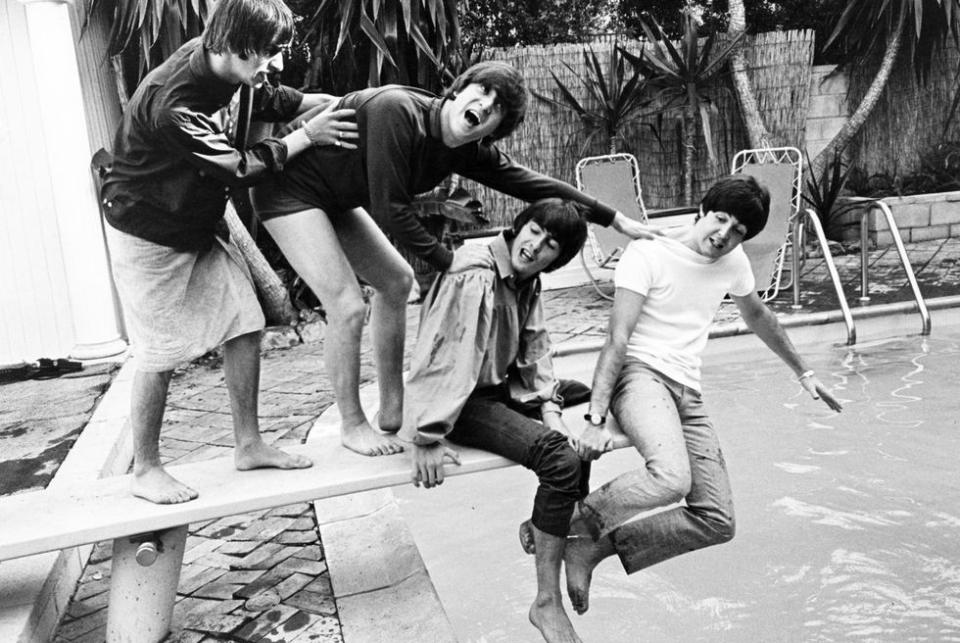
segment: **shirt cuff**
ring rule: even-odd
[[[423,259],[439,271],[444,272],[449,268],[453,260],[453,253],[443,245],[439,244],[429,252]]]

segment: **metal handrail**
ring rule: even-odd
[[[922,335],[928,335],[931,331],[931,319],[925,302],[919,289],[917,281],[892,213],[888,205],[882,201],[865,197],[853,197],[849,200],[867,205],[857,213],[860,219],[861,253],[861,295],[859,300],[864,303],[869,302],[868,259],[866,251],[869,231],[869,222],[867,215],[877,208],[883,213],[915,299],[922,321]]]
[[[793,239],[800,239],[800,230],[805,216],[810,222],[814,230],[832,281],[834,286],[847,330],[847,345],[856,344],[856,331],[851,311],[845,297],[839,275],[830,252],[822,226],[816,214],[809,208],[805,210],[800,210],[794,222]],[[794,308],[800,308],[800,281],[799,277],[800,263],[800,253],[795,245],[792,255],[793,286]]]

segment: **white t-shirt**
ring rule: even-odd
[[[741,246],[715,260],[703,256],[674,239],[661,237],[653,240],[637,240],[630,243],[620,259],[615,274],[615,286],[646,296],[639,317],[627,345],[626,354],[638,359],[677,382],[700,391],[701,354],[706,344],[709,328],[725,294],[744,296],[754,291],[755,284],[749,261]]]

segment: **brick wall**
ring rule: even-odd
[[[848,78],[846,73],[833,74],[836,65],[821,65],[813,67],[811,78],[810,100],[806,124],[805,146],[811,160],[820,152],[839,131],[848,118],[848,109],[846,97],[848,85]]]

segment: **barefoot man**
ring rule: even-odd
[[[264,84],[268,74],[282,70],[283,54],[293,35],[293,16],[281,0],[219,0],[201,37],[190,41],[144,78],[128,105],[116,137],[113,164],[101,189],[113,270],[137,364],[132,393],[131,423],[134,440],[133,494],[156,503],[182,503],[197,497],[198,492],[169,475],[160,463],[158,442],[171,374],[175,367],[223,343],[225,379],[229,391],[236,443],[235,462],[240,471],[260,467],[303,468],[311,466],[309,459],[285,453],[263,442],[258,426],[259,337],[264,321],[246,265],[231,242],[222,218],[230,189],[245,187],[282,169],[288,159],[314,145],[338,144],[352,149],[356,133],[351,110],[322,112],[285,137],[265,139],[244,152],[232,148],[216,116],[242,84],[257,89],[254,115],[262,120],[287,121],[312,108],[335,102],[333,97]]]
[[[557,198],[535,201],[517,216],[512,227],[488,246],[466,246],[458,250],[455,262],[466,267],[438,278],[425,300],[406,390],[402,438],[412,440],[412,481],[429,488],[444,482],[443,460],[446,456],[459,464],[458,455],[443,444],[442,439],[496,453],[533,470],[540,478],[528,527],[536,547],[537,596],[529,611],[529,619],[549,643],[575,643],[580,641],[562,605],[559,578],[564,546],[575,504],[587,491],[588,469],[570,443],[570,436],[561,415],[561,406],[582,403],[589,395],[589,388],[578,382],[557,380],[553,371],[550,340],[543,321],[539,274],[565,265],[580,250],[586,238],[586,224],[577,205]]]
[[[709,327],[724,296],[730,293],[748,327],[794,372],[805,390],[836,412],[842,408],[800,357],[775,316],[757,296],[752,270],[740,243],[762,231],[769,212],[769,194],[751,177],[733,176],[720,179],[705,195],[695,222],[657,239],[631,242],[620,260],[615,275],[616,292],[607,338],[596,365],[587,423],[577,445],[582,458],[593,460],[611,448],[611,435],[604,425],[610,412],[642,457],[643,466],[616,478],[589,494],[579,505],[577,513],[565,551],[567,590],[576,612],[586,612],[592,571],[601,560],[617,554],[628,574],[687,552],[729,541],[734,535],[733,503],[727,473],[717,436],[704,408],[700,392],[700,355],[707,341]],[[683,500],[683,505],[633,520],[642,512]]]

